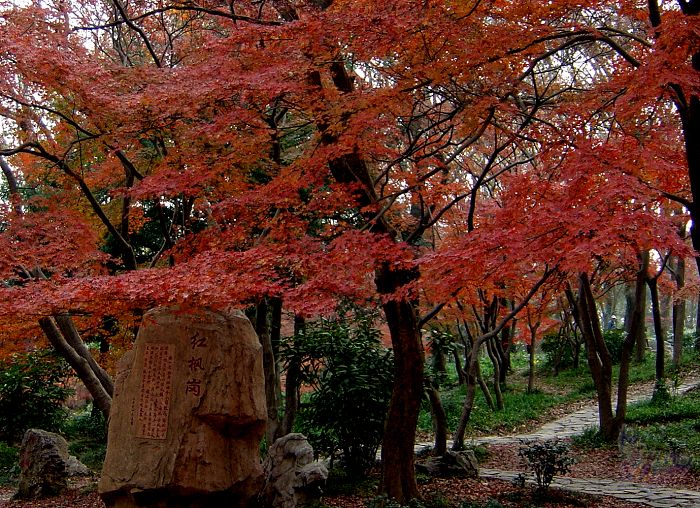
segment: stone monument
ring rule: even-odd
[[[240,311],[187,313],[173,308],[157,308],[145,315],[133,350],[126,354],[118,364],[109,427],[107,452],[98,490],[108,508],[147,507],[151,508],[240,507],[249,507],[262,486],[262,468],[259,456],[259,445],[265,429],[266,414],[261,345],[249,321]]]

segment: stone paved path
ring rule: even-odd
[[[588,479],[561,477],[556,477],[552,483],[553,487],[571,491],[597,495],[605,495],[658,508],[700,508],[700,492],[665,488],[659,486],[627,482],[622,482],[606,479]],[[508,444],[532,441],[550,440],[567,438],[582,433],[586,428],[598,425],[598,411],[597,404],[592,404],[575,412],[548,423],[531,433],[516,435],[479,437],[472,441],[476,444]],[[521,473],[517,472],[488,469],[480,469],[480,477],[512,481]],[[699,385],[700,378],[692,376],[677,387],[677,393],[682,394]],[[628,398],[629,403],[649,398],[649,393],[639,393]],[[420,443],[415,446],[417,451],[433,448],[431,443]],[[534,478],[526,474],[525,477],[528,482],[534,483]]]
[[[587,494],[612,496],[626,501],[639,503],[658,508],[693,508],[700,507],[700,492],[687,490],[672,489],[651,485],[627,482],[622,482],[605,479],[584,479],[564,477],[556,477],[550,486],[565,490]],[[486,469],[479,469],[480,477],[512,481],[521,473],[517,472]],[[535,483],[532,475],[525,475],[527,483]]]
[[[592,404],[575,412],[548,423],[531,433],[518,435],[496,436],[490,436],[473,439],[476,444],[507,444],[525,441],[533,441],[568,438],[580,434],[589,427],[598,426],[598,409],[597,404]],[[686,380],[677,387],[677,393],[682,395],[700,383],[700,378],[693,378]],[[628,397],[628,404],[649,398],[650,393],[639,393]]]

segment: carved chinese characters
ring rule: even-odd
[[[136,436],[144,438],[165,439],[167,434],[174,358],[174,344],[146,344],[144,352],[143,374],[141,382]]]
[[[260,489],[262,470],[259,457],[259,444],[265,428],[266,414],[261,347],[250,323],[242,313],[202,311],[195,314],[161,307],[146,314],[133,350],[124,356],[118,367],[109,431],[108,449],[99,489],[107,507],[161,506],[154,499],[168,507],[203,506],[245,507]]]
[[[187,363],[187,367],[190,377],[186,383],[185,391],[196,397],[199,397],[201,393],[201,379],[198,378],[200,371],[204,371],[202,352],[198,350],[207,346],[206,338],[197,333],[190,338],[191,352],[190,357]]]

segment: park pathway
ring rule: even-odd
[[[503,444],[518,443],[524,441],[536,441],[568,438],[582,433],[589,427],[598,426],[598,408],[597,403],[593,403],[565,416],[548,423],[531,433],[515,435],[477,437],[473,441],[478,444]],[[681,395],[696,387],[700,382],[700,377],[694,377],[684,380],[672,393]],[[637,391],[628,395],[628,404],[644,400],[650,397],[651,386],[648,390]]]
[[[658,508],[700,508],[700,492],[696,491],[665,488],[655,485],[616,481],[607,479],[588,479],[564,477],[556,477],[552,483],[553,487],[580,493],[609,496]],[[568,438],[581,433],[587,428],[598,425],[598,405],[594,403],[548,423],[530,433],[513,435],[477,437],[472,440],[473,444],[490,444],[494,445],[520,443],[528,441],[542,441]],[[515,471],[507,471],[492,469],[480,469],[480,477],[513,481],[523,473]],[[673,393],[682,394],[700,385],[700,378],[696,375],[686,379]],[[650,389],[632,392],[628,398],[629,403],[647,399],[650,395]],[[419,443],[416,447],[417,451],[432,447],[432,443]],[[533,474],[523,474],[527,482],[534,483]]]

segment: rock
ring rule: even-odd
[[[448,451],[445,455],[438,457],[431,457],[425,460],[416,463],[416,470],[423,473],[431,476],[444,477],[456,476],[470,478],[474,478],[478,477],[478,463],[473,451],[467,450],[458,452]]]
[[[308,441],[302,434],[293,433],[280,438],[270,447],[264,467],[265,475],[265,483],[261,496],[261,506],[273,508],[294,508],[303,506],[320,497],[321,489],[325,484],[328,474],[326,466],[319,462],[313,462],[313,450]]]
[[[68,455],[68,444],[64,438],[57,434],[38,429],[28,429],[23,437],[20,453],[20,475],[18,491],[15,497],[19,499],[33,499],[58,495],[67,488],[67,477],[71,475],[89,475],[90,473],[86,466],[79,462],[77,458]]]
[[[184,313],[172,308],[158,308],[145,314],[134,348],[118,365],[109,426],[107,453],[98,489],[107,507],[123,508],[141,506],[174,508],[208,506],[245,507],[257,496],[263,481],[258,447],[265,430],[266,414],[261,345],[248,319],[240,311]]]
[[[89,476],[91,473],[87,466],[82,463],[74,456],[70,455],[66,461],[66,472],[69,477],[82,476]]]

